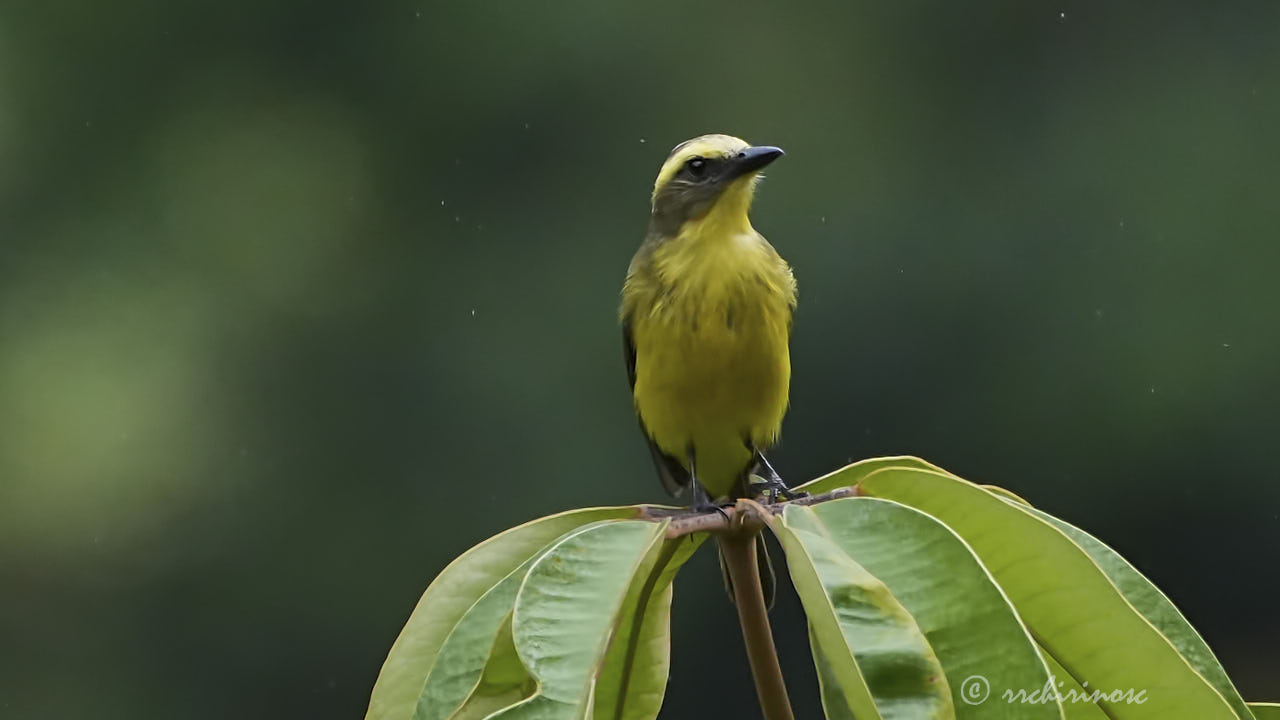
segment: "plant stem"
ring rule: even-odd
[[[671,519],[665,537],[671,539],[690,534],[702,532],[717,534],[737,532],[742,522],[753,524],[756,529],[764,525],[764,519],[750,520],[736,507],[723,507],[720,512],[692,511],[686,508],[674,508],[659,506],[641,506],[639,517],[656,521]],[[841,488],[817,495],[808,496],[794,500],[764,505],[753,503],[752,512],[759,514],[778,515],[789,505],[812,505],[855,496],[859,493],[856,487]]]
[[[733,585],[736,605],[752,673],[765,720],[794,720],[771,630],[756,559],[756,539],[759,532],[759,524],[752,528],[718,535],[717,540]]]

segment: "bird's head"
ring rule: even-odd
[[[688,221],[700,220],[712,212],[745,219],[762,169],[784,154],[780,148],[769,146],[752,146],[738,138],[717,133],[691,139],[676,146],[664,163],[655,183],[652,199],[652,218],[655,225],[665,233],[674,234]]]

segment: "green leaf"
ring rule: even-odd
[[[567,534],[534,562],[516,598],[512,627],[515,646],[524,665],[538,682],[538,689],[531,698],[493,715],[494,720],[574,720],[591,711],[595,677],[604,659],[612,631],[634,577],[651,553],[658,553],[667,523],[622,520],[594,524]]]
[[[470,549],[444,569],[425,591],[388,654],[372,693],[366,716],[366,720],[406,720],[413,715],[419,696],[441,646],[458,622],[477,600],[523,563],[559,537],[580,526],[602,520],[637,517],[637,508],[617,507],[575,510],[543,518],[506,531]]]
[[[459,708],[477,686],[486,667],[500,630],[509,619],[519,586],[532,563],[531,559],[509,574],[480,598],[467,612],[447,637],[437,656],[437,660],[429,673],[418,701],[414,717],[418,720],[430,720],[447,717]]]
[[[842,550],[824,534],[812,508],[790,505],[772,526],[785,551],[791,575],[813,629],[821,654],[844,693],[847,705],[860,720],[919,720],[956,718],[943,669],[917,624],[886,586]]]
[[[838,678],[830,662],[825,656],[816,638],[813,626],[810,622],[808,629],[810,645],[818,677],[822,703],[825,717],[829,720],[856,720],[843,692]]]
[[[1087,553],[1062,532],[1025,507],[1007,501],[975,485],[943,473],[912,469],[885,469],[869,476],[859,485],[864,494],[898,501],[926,512],[951,527],[971,546],[1013,603],[1035,638],[1073,677],[1105,692],[1122,691],[1146,692],[1144,704],[1102,701],[1098,705],[1118,720],[1181,717],[1203,720],[1228,720],[1236,717],[1228,703],[1128,601]]]
[[[532,695],[536,688],[536,683],[520,661],[514,643],[511,627],[512,613],[507,612],[478,684],[463,706],[447,717],[451,720],[482,720],[498,710],[515,705]],[[425,716],[431,720],[447,716]]]
[[[519,658],[512,632],[512,611],[507,614],[487,661],[477,691],[487,691],[502,690],[513,688],[527,689],[527,694],[531,694],[535,684],[534,680]]]
[[[619,620],[596,684],[593,720],[651,720],[657,716],[662,704],[668,679],[670,647],[670,615],[673,579],[680,568],[706,538],[704,533],[664,541],[658,553],[651,553],[635,576],[618,616]]]
[[[1248,720],[1250,711],[1224,669],[1203,639],[1168,598],[1135,568],[1116,552],[1093,536],[1078,528],[1034,508],[1033,513],[1062,531],[1086,552],[1120,591],[1128,602],[1166,638],[1203,678],[1207,680],[1227,701],[1241,720]]]
[[[852,487],[872,473],[887,468],[917,468],[945,472],[940,468],[920,458],[912,456],[888,456],[888,457],[864,459],[798,486],[792,490],[807,492],[811,494],[818,494],[845,487]]]
[[[925,513],[891,501],[872,498],[849,498],[812,506],[813,527],[881,582],[913,617],[941,664],[950,687],[957,718],[963,720],[1062,720],[1057,702],[1013,707],[999,698],[1004,689],[1039,689],[1049,682],[1049,671],[1011,604],[967,545],[950,529]]]
[[[1054,678],[1052,689],[1057,691],[1066,720],[1109,720],[1108,715],[1094,702],[1088,698],[1092,692],[1086,690],[1049,654],[1040,649]],[[1045,689],[1041,687],[1042,693],[1034,696],[1029,692],[1013,702],[1044,702]]]
[[[447,720],[485,720],[498,711],[514,706],[523,700],[527,695],[521,694],[519,690],[513,689],[502,693],[494,694],[477,694],[468,699],[467,703],[453,715],[449,716]]]
[[[1009,490],[993,485],[979,485],[982,489],[1002,497],[1007,500],[1029,507],[1031,507],[1031,503]]]
[[[1247,707],[1251,710],[1253,715],[1256,720],[1280,720],[1280,704],[1272,703],[1248,703]]]

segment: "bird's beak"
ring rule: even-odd
[[[759,171],[772,162],[785,154],[783,150],[777,147],[769,146],[754,146],[740,152],[734,157],[730,159],[726,174],[729,179],[735,178]]]

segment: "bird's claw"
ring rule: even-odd
[[[708,513],[713,511],[719,514],[727,521],[729,518],[723,507],[715,503],[709,502],[702,502],[694,504],[691,509],[695,512],[700,513]]]
[[[762,479],[762,482],[750,483],[750,488],[759,494],[756,496],[767,504],[774,504],[780,501],[788,501],[810,496],[807,492],[792,490],[781,481],[776,479],[768,480]]]

